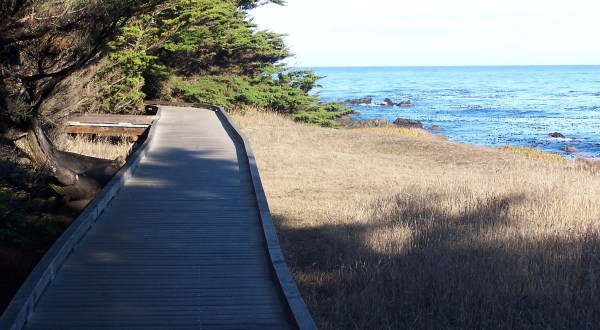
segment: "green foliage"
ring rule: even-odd
[[[217,76],[210,75],[199,77],[194,83],[188,83],[179,79],[175,82],[173,90],[176,96],[186,101],[193,102],[197,102],[207,104],[213,104],[227,108],[233,108],[236,100],[236,95],[246,94],[249,84],[247,80],[242,77],[236,76]]]
[[[67,112],[81,105],[92,104],[101,88],[95,79],[81,80],[76,79],[87,74],[95,74],[99,63],[106,59],[107,43],[114,38],[127,23],[163,4],[165,0],[129,0],[85,1],[81,0],[47,1],[21,0],[19,1],[0,1],[0,121],[11,128],[24,129],[30,128],[35,120],[43,118],[53,122],[55,118],[64,118]],[[128,85],[135,85],[135,76],[134,80],[124,82]],[[116,93],[124,94],[122,86]],[[130,33],[125,28],[120,32]],[[78,95],[73,90],[82,91]]]
[[[272,3],[280,5],[284,5],[285,1],[286,0],[237,0],[237,5],[240,9],[245,10],[253,9],[262,4],[268,3]]]
[[[299,70],[301,71],[278,72],[278,78],[280,84],[291,84],[293,87],[298,88],[307,94],[313,87],[322,87],[316,83],[319,79],[324,78],[314,74],[314,72],[309,70]]]
[[[186,101],[214,104],[227,108],[241,108],[256,106],[287,114],[300,121],[327,126],[336,126],[335,117],[353,112],[336,104],[318,104],[318,98],[308,94],[320,78],[309,70],[290,71],[278,62],[291,55],[284,42],[282,35],[257,29],[256,25],[248,20],[245,11],[265,3],[284,4],[283,0],[168,0],[151,14],[132,18],[110,45],[109,59],[113,64],[106,72],[101,96],[103,112],[128,112],[141,107],[142,99],[147,95],[151,98],[178,98]]]
[[[311,73],[309,78],[297,72],[282,74],[283,79],[275,80],[267,77],[251,78],[240,76],[231,76],[217,75],[203,76],[193,83],[187,83],[180,80],[176,82],[174,89],[178,97],[190,102],[214,104],[227,108],[238,108],[242,109],[249,106],[256,106],[272,110],[289,115],[296,120],[318,125],[333,127],[339,126],[334,119],[343,115],[354,113],[351,109],[343,107],[337,103],[333,102],[322,104],[316,104],[317,99],[303,91],[298,85],[305,83],[305,79],[311,80],[315,75]]]
[[[158,58],[158,62],[168,68],[171,72],[186,77],[209,74],[230,74],[250,76],[258,76],[264,71],[264,67],[281,60],[291,55],[287,49],[281,35],[265,31],[256,31],[256,25],[245,20],[246,15],[238,6],[238,2],[232,1],[192,0],[172,0],[170,4],[158,13],[155,18],[158,43],[153,52]],[[245,1],[246,5],[257,1]]]
[[[290,115],[294,120],[324,127],[339,127],[340,125],[335,119],[345,115],[354,113],[353,109],[345,108],[335,101],[322,104],[317,104],[296,112]]]
[[[133,113],[143,109],[143,100],[146,95],[142,91],[145,81],[143,75],[151,66],[156,57],[147,53],[149,45],[155,36],[146,33],[151,24],[152,16],[148,15],[141,15],[122,28],[116,38],[108,44],[110,50],[108,57],[111,64],[101,72],[101,87],[99,96],[100,104],[100,111],[108,113]]]

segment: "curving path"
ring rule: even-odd
[[[154,124],[146,148],[139,156],[140,160],[129,170],[134,174],[121,180],[121,187],[79,241],[64,255],[64,260],[44,260],[37,268],[53,268],[43,288],[30,277],[0,321],[0,328],[53,329],[112,329],[116,328],[171,329],[285,329],[292,328],[311,329],[315,326],[289,274],[278,245],[252,154],[246,141],[220,109],[161,106],[159,123]],[[36,268],[32,277],[49,272]]]

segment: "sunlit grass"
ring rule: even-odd
[[[513,152],[400,134],[384,134],[377,130],[334,130],[299,125],[265,112],[250,112],[235,118],[251,141],[288,263],[313,316],[322,329],[539,328],[598,328],[600,324],[600,200],[600,179],[595,162],[566,160],[527,149]]]
[[[65,151],[92,157],[107,159],[114,159],[120,156],[126,158],[131,151],[134,143],[127,137],[118,138],[100,137],[92,137],[84,135],[77,135],[75,136],[67,136],[62,140],[60,142],[60,147]]]
[[[418,138],[439,139],[445,139],[445,137],[440,135],[436,135],[428,132],[422,129],[396,127],[371,127],[367,128],[358,128],[354,130],[361,132],[368,132],[384,134],[396,136],[402,136]]]
[[[535,148],[522,146],[503,146],[498,148],[500,150],[506,152],[515,154],[522,155],[530,159],[532,159],[566,162],[568,160],[563,157],[559,155],[539,150]]]

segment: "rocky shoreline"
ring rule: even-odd
[[[427,128],[425,128],[421,121],[404,118],[396,118],[393,122],[383,118],[374,118],[355,121],[351,115],[346,115],[335,120],[343,127],[352,129],[357,128],[363,128],[382,127],[420,129],[426,129],[432,131],[441,131],[442,127],[439,125],[433,125]],[[340,104],[355,105],[380,106],[411,107],[415,105],[409,100],[404,100],[398,103],[389,98],[385,98],[383,102],[379,103],[374,103],[372,97],[363,97],[365,98],[351,99],[340,101]],[[563,148],[563,151],[570,154],[574,154],[578,152],[578,149],[574,146],[568,145]],[[558,132],[553,132],[548,134],[548,137],[554,139],[567,139],[564,135]]]
[[[398,103],[394,102],[391,98],[384,98],[383,102],[377,103],[373,103],[373,99],[370,97],[363,97],[365,98],[352,99],[344,100],[339,102],[340,104],[359,105],[385,106],[410,107],[415,105],[409,100],[403,100]]]
[[[398,118],[392,122],[383,118],[379,118],[367,119],[356,121],[349,114],[336,120],[340,125],[346,128],[359,128],[382,127],[394,127],[418,129],[425,129],[425,128],[421,121],[404,118]],[[411,107],[415,105],[409,100],[404,100],[398,103],[389,98],[385,98],[382,103],[373,103],[373,99],[370,97],[365,97],[363,98],[340,101],[341,104],[356,105],[362,105],[407,107]],[[435,125],[429,128],[431,130],[441,130],[440,125]]]
[[[398,118],[392,122],[388,120],[383,118],[379,118],[367,119],[356,121],[353,119],[351,115],[347,115],[341,117],[335,120],[343,127],[352,129],[355,128],[388,127],[404,128],[421,129],[425,129],[425,128],[421,121],[409,119],[403,118]],[[435,125],[430,128],[430,130],[441,130],[441,126]]]

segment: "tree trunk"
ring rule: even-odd
[[[61,194],[77,199],[84,199],[91,198],[97,194],[102,188],[118,171],[124,162],[120,157],[115,160],[108,160],[97,158],[61,151],[56,148],[47,137],[42,128],[39,118],[34,115],[30,122],[31,126],[27,134],[27,138],[29,153],[31,157],[38,166],[56,180],[60,184],[55,184],[49,185],[52,189]]]
[[[26,143],[14,143],[21,149],[27,153],[43,172],[56,179],[59,184],[50,184],[51,188],[61,194],[78,199],[92,198],[110,179],[118,170],[122,161],[113,161],[73,154],[56,149],[45,133],[40,118],[40,108],[43,100],[49,96],[48,92],[36,92],[23,79],[24,75],[21,60],[21,56],[18,47],[14,46],[4,49],[7,70],[2,71],[0,78],[0,90],[3,97],[1,107],[12,113],[8,114],[10,118],[16,118],[16,121],[5,121],[13,130],[25,133]],[[46,82],[44,91],[53,89],[62,76],[58,75],[54,78]],[[10,136],[8,140],[17,140]],[[22,138],[24,134],[16,134]],[[27,113],[31,114],[29,116],[23,115]]]

